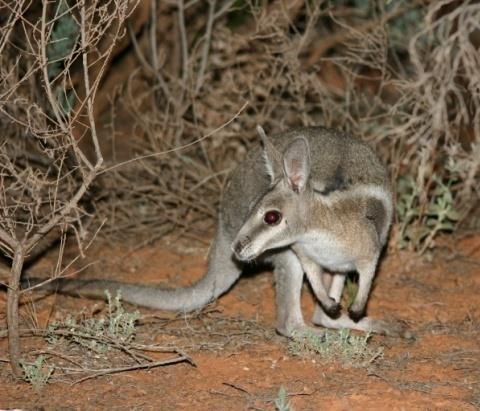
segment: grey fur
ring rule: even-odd
[[[363,330],[398,335],[400,328],[363,316],[380,252],[386,241],[392,210],[391,193],[385,168],[369,146],[347,134],[322,127],[300,128],[268,138],[262,128],[257,127],[263,145],[250,151],[244,161],[235,169],[225,187],[219,213],[218,229],[210,251],[207,273],[200,281],[188,287],[173,289],[165,289],[107,281],[61,280],[57,286],[60,292],[102,298],[105,288],[113,292],[121,290],[123,301],[151,308],[189,311],[201,308],[227,291],[241,275],[243,263],[253,259],[273,264],[276,282],[277,302],[277,329],[281,334],[289,336],[295,331],[306,327],[300,307],[300,296],[304,270],[321,305],[315,311],[313,322],[336,329],[344,325]],[[355,269],[359,271],[359,292],[349,312],[353,320],[340,313],[339,300],[343,289],[344,275],[339,273],[331,287],[325,286],[321,267],[341,272]],[[269,225],[263,221],[265,212],[271,209],[281,211],[283,219],[277,224]],[[331,238],[325,249],[314,248],[322,245],[326,237]]]

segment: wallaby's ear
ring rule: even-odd
[[[301,192],[305,189],[310,173],[310,151],[308,141],[303,137],[299,137],[290,143],[284,153],[283,162],[284,174],[291,188],[297,193]]]
[[[281,154],[274,146],[271,141],[267,136],[263,128],[259,125],[257,125],[256,129],[262,141],[263,149],[262,155],[265,165],[267,173],[270,179],[272,183],[281,171],[282,158]]]

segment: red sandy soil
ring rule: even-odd
[[[371,344],[384,347],[384,357],[367,367],[347,368],[338,363],[314,357],[302,358],[289,353],[287,339],[274,333],[275,316],[273,276],[266,272],[244,278],[205,313],[189,318],[176,317],[174,330],[168,328],[171,314],[142,309],[143,320],[136,341],[152,344],[173,344],[187,352],[196,365],[184,363],[99,377],[72,385],[73,379],[53,375],[50,383],[37,391],[25,382],[14,381],[7,363],[0,363],[0,408],[47,409],[107,409],[212,410],[274,410],[280,387],[285,387],[290,405],[296,410],[413,410],[476,410],[480,405],[480,234],[457,239],[445,237],[430,259],[405,252],[389,253],[382,263],[369,305],[369,314],[378,317],[394,317],[405,321],[417,337],[413,340],[374,336]],[[201,276],[206,266],[206,248],[185,248],[183,242],[166,240],[133,252],[133,246],[97,246],[88,258],[96,263],[86,270],[85,277],[114,278],[123,281],[168,285],[188,284]],[[81,311],[93,313],[105,307],[105,303],[58,295],[36,300],[34,313],[29,303],[23,306],[23,319],[36,319],[37,327],[44,328],[50,322]],[[40,338],[24,337],[22,343],[27,354],[48,344]],[[305,317],[310,317],[314,305],[309,290],[305,287],[302,301]],[[68,354],[80,362],[89,352],[66,346]],[[5,295],[0,295],[0,324],[4,329]],[[7,359],[6,339],[0,341],[0,358]],[[151,358],[158,359],[173,355],[152,353]]]

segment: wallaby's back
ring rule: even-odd
[[[314,188],[325,195],[338,190],[342,191],[361,184],[368,185],[377,185],[389,191],[389,184],[385,167],[381,164],[373,150],[364,142],[346,133],[323,127],[305,127],[272,136],[271,141],[281,154],[292,140],[303,135],[308,140],[311,156],[311,178]],[[244,222],[252,206],[269,190],[271,183],[269,176],[265,173],[265,166],[262,160],[262,150],[260,146],[251,150],[244,161],[239,164],[232,174],[225,188],[220,208],[220,220],[225,226],[229,233],[234,237]]]

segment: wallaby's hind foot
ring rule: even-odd
[[[292,338],[295,335],[306,333],[314,333],[323,336],[324,334],[324,330],[306,325],[303,321],[301,322],[292,323],[284,324],[277,324],[276,331],[278,334],[288,338]]]
[[[317,305],[311,321],[315,324],[326,328],[339,329],[343,328],[368,332],[395,337],[399,337],[409,339],[413,339],[413,333],[409,331],[405,324],[397,320],[390,320],[390,321],[371,318],[372,317],[364,317],[357,321],[355,321],[345,314],[340,315],[340,317],[336,319],[331,318]]]

